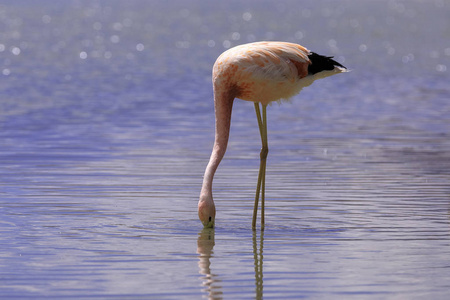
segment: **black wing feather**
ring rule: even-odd
[[[331,70],[333,70],[336,66],[340,67],[345,68],[344,66],[332,59],[334,57],[328,57],[317,54],[313,52],[311,52],[308,56],[311,62],[311,63],[308,67],[308,74],[313,75],[322,71]]]

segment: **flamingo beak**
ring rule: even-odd
[[[214,217],[210,216],[208,220],[209,221],[204,221],[202,222],[204,226],[204,228],[213,228],[214,226]]]

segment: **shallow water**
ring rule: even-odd
[[[283,298],[408,299],[447,299],[450,295],[450,138],[450,86],[449,4],[445,1],[353,1],[316,1],[300,7],[297,1],[206,3],[202,1],[176,1],[149,3],[145,1],[4,1],[0,6],[0,248],[0,295],[4,298],[23,298],[214,299]],[[202,176],[211,151],[214,123],[210,69],[216,57],[228,47],[257,40],[282,40],[300,43],[317,52],[333,56],[353,71],[314,83],[289,103],[271,105],[268,112],[270,150],[267,171],[266,230],[253,232],[250,225],[257,175],[260,140],[252,103],[235,100],[229,148],[213,182],[218,216],[215,230],[202,229],[196,210]]]

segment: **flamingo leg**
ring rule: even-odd
[[[259,103],[255,103],[255,109],[256,113],[261,137],[262,145],[260,156],[260,165],[254,206],[252,225],[252,229],[256,229],[256,223],[257,213],[259,201],[259,197],[261,194],[261,228],[263,231],[265,222],[264,216],[265,214],[265,183],[266,165],[266,161],[268,153],[267,125],[267,121],[266,110],[267,105],[262,105],[262,115],[259,107]]]

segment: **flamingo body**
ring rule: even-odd
[[[216,61],[213,68],[213,82],[220,87],[234,90],[236,98],[249,101],[258,102],[265,105],[273,101],[277,101],[283,99],[288,99],[300,92],[302,88],[310,85],[314,80],[342,72],[345,68],[339,66],[327,72],[318,72],[319,74],[310,74],[308,70],[312,60],[307,56],[312,53],[304,47],[296,44],[283,42],[258,42],[242,45],[232,48],[220,55]]]
[[[212,183],[215,172],[226,151],[228,141],[232,107],[235,98],[254,102],[263,145],[260,156],[261,160],[252,226],[254,229],[255,225],[259,195],[261,190],[262,208],[262,229],[264,225],[264,198],[265,176],[265,163],[268,151],[267,140],[266,107],[271,102],[290,98],[300,92],[302,88],[308,86],[315,80],[346,71],[346,68],[331,58],[319,55],[310,51],[304,47],[296,44],[283,42],[256,42],[237,46],[226,51],[218,57],[213,68],[213,82],[216,124],[215,129],[215,141],[210,160],[206,169],[198,206],[199,217],[205,227],[213,227],[215,219],[215,207],[212,195]],[[263,114],[260,113],[259,103],[261,103]]]

